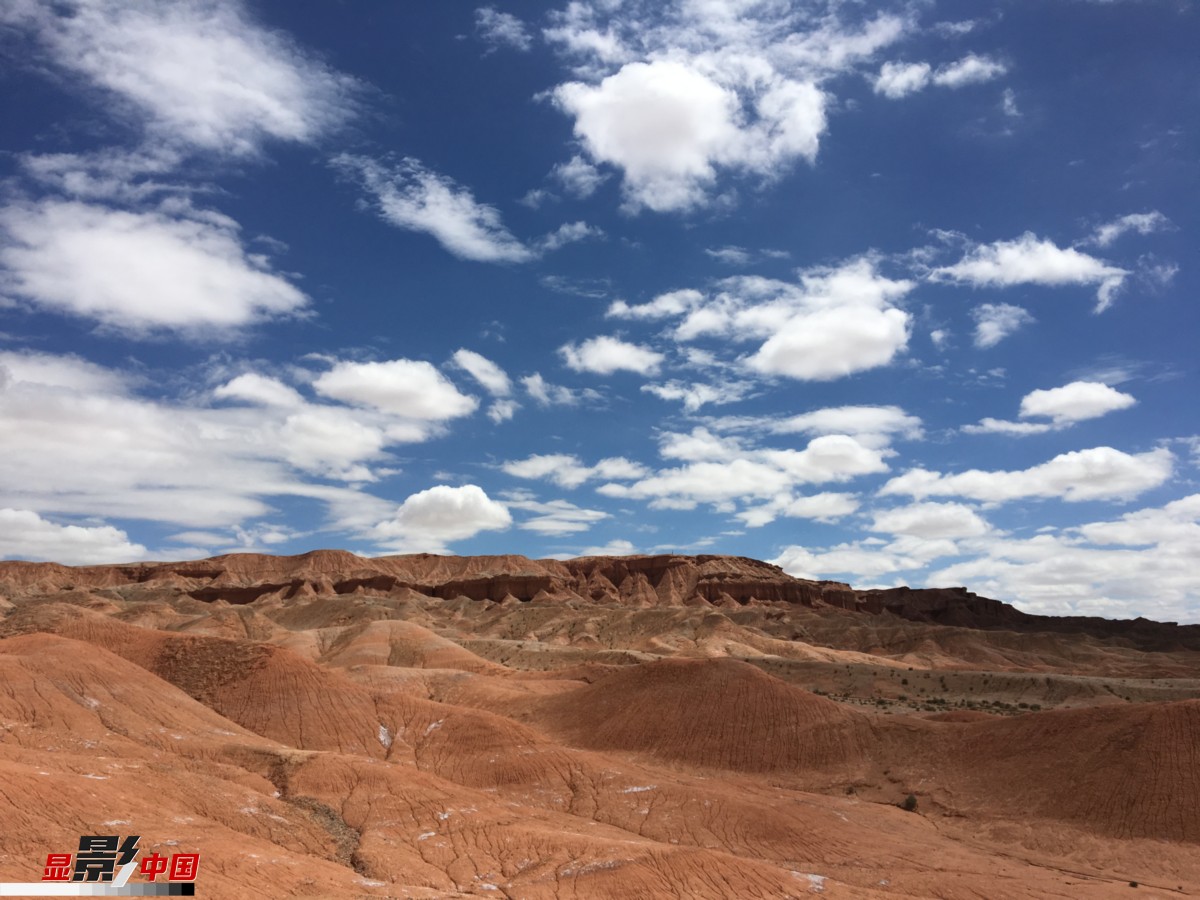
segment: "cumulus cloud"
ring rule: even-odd
[[[929,84],[932,70],[928,63],[912,63],[888,62],[883,64],[874,82],[874,91],[890,99],[898,99],[921,90]]]
[[[505,505],[493,500],[477,485],[469,484],[458,487],[438,485],[409,496],[397,509],[391,518],[378,523],[371,532],[373,538],[380,544],[400,552],[421,552],[446,553],[446,544],[467,539],[485,531],[504,531],[512,524],[512,516]]]
[[[1145,616],[1159,620],[1196,621],[1200,616],[1200,576],[1194,563],[1200,550],[1200,495],[1193,494],[1163,505],[1130,512],[1115,520],[1099,521],[1025,538],[997,537],[983,540],[973,558],[930,573],[927,582],[939,584],[970,584],[975,591],[1014,602],[1027,611],[1053,615]],[[1146,584],[1155,586],[1147,593]]]
[[[540,252],[552,252],[564,246],[592,238],[603,238],[605,234],[602,229],[590,225],[583,221],[577,221],[570,223],[565,223],[554,231],[546,235],[537,242],[537,246]]]
[[[1075,285],[1098,286],[1096,312],[1102,311],[1110,305],[1129,272],[1073,248],[1059,248],[1052,241],[1040,239],[1032,233],[1027,232],[1015,240],[975,246],[958,263],[934,269],[931,274],[932,279],[969,284],[976,287],[1008,287],[1026,284],[1049,286]]]
[[[558,107],[573,118],[575,136],[593,162],[618,167],[628,210],[684,211],[709,203],[721,173],[747,174],[769,179],[779,177],[799,161],[814,161],[827,126],[825,81],[860,64],[903,35],[908,25],[902,17],[883,14],[854,25],[840,21],[835,8],[824,15],[779,4],[672,3],[635,11],[621,5],[580,0],[555,13],[544,34],[575,66],[577,80],[558,85],[550,94]]]
[[[43,516],[70,515],[175,523],[189,529],[230,528],[270,515],[270,498],[301,498],[326,506],[330,521],[355,533],[386,515],[387,504],[355,487],[327,483],[331,480],[354,483],[373,479],[372,463],[384,459],[386,446],[427,437],[436,423],[414,423],[413,429],[392,429],[399,419],[373,411],[303,402],[295,406],[286,386],[264,376],[253,379],[239,376],[214,391],[226,406],[211,406],[205,393],[179,399],[143,397],[141,381],[69,356],[0,353],[0,491],[9,507]]]
[[[853,513],[859,508],[860,502],[855,494],[836,492],[823,492],[815,494],[796,497],[789,494],[782,495],[766,504],[750,507],[736,514],[748,527],[761,527],[781,517],[809,519],[821,522],[830,523]]]
[[[1129,408],[1136,403],[1135,398],[1099,382],[1075,381],[1061,387],[1032,391],[1021,400],[1019,416],[1024,417],[1048,417],[1058,426],[1069,424],[1105,415],[1110,412]]]
[[[500,397],[508,397],[512,390],[512,384],[507,374],[500,366],[480,354],[461,347],[452,357],[454,364],[465,371],[493,396]]]
[[[644,466],[623,457],[613,457],[602,459],[593,466],[584,465],[577,456],[567,454],[535,454],[525,459],[504,462],[500,467],[504,472],[515,477],[534,480],[539,479],[548,480],[565,488],[576,488],[590,480],[628,480],[644,476],[648,471]]]
[[[937,85],[950,88],[957,88],[972,84],[989,81],[1007,72],[1007,66],[989,57],[970,54],[965,57],[938,70],[932,77],[932,82]]]
[[[0,558],[58,562],[69,565],[87,565],[129,562],[145,558],[149,552],[144,546],[131,542],[124,531],[109,525],[61,525],[45,519],[31,511],[2,508],[0,512]]]
[[[681,460],[685,465],[660,469],[630,484],[608,483],[597,488],[605,496],[648,500],[653,508],[691,509],[702,503],[733,513],[737,504],[766,500],[779,510],[794,502],[793,489],[800,485],[845,482],[860,476],[888,471],[884,458],[888,451],[867,448],[848,435],[825,435],[812,439],[803,450],[751,446],[736,438],[717,436],[701,426],[688,433],[665,432],[660,438],[660,454],[664,459]]]
[[[992,347],[1024,326],[1036,320],[1022,307],[1006,304],[988,304],[980,305],[972,310],[971,314],[976,323],[974,334],[974,345],[982,350]]]
[[[682,315],[699,306],[706,299],[701,292],[693,289],[684,289],[661,294],[646,304],[630,305],[625,300],[615,300],[607,309],[606,316],[614,318],[634,320],[659,320]]]
[[[956,496],[987,502],[1004,502],[1022,498],[1055,497],[1071,502],[1107,499],[1130,499],[1167,481],[1173,470],[1174,456],[1169,450],[1162,448],[1138,454],[1128,454],[1110,447],[1099,447],[1060,454],[1047,462],[1023,470],[1005,471],[971,470],[955,474],[942,474],[917,467],[887,482],[879,492],[883,495],[901,494],[921,498],[932,496]]]
[[[993,417],[984,417],[979,423],[963,426],[962,431],[969,434],[1006,434],[1016,436],[1026,436],[1046,433],[1056,428],[1051,423],[1029,422],[1019,422],[997,419]]]
[[[855,436],[859,441],[873,445],[886,445],[894,435],[908,439],[918,439],[923,435],[921,419],[896,406],[880,406],[858,405],[824,408],[778,420],[772,424],[771,430],[777,433],[803,433],[813,435],[846,434]]]
[[[875,512],[870,530],[898,535],[905,535],[925,539],[951,539],[982,536],[990,530],[989,524],[970,507],[957,503],[924,502]]]
[[[558,350],[568,367],[576,371],[607,375],[619,371],[628,371],[643,375],[654,374],[664,358],[663,354],[642,345],[633,344],[610,336],[600,336],[575,344],[566,344]]]
[[[751,383],[743,381],[725,381],[713,383],[688,383],[674,380],[661,384],[653,384],[643,385],[641,390],[665,400],[682,400],[685,411],[694,412],[708,404],[721,405],[736,402],[744,398],[754,388]]]
[[[580,155],[575,155],[568,162],[556,165],[551,173],[568,193],[579,199],[585,199],[591,196],[608,177]]]
[[[795,577],[817,579],[841,576],[853,584],[859,583],[860,579],[874,579],[882,576],[920,568],[922,564],[919,559],[882,551],[878,546],[868,546],[855,542],[841,544],[828,548],[813,549],[794,545],[785,547],[778,557],[769,561]]]
[[[249,372],[238,376],[214,389],[213,396],[218,399],[231,399],[269,407],[295,408],[304,405],[304,399],[296,389],[275,378],[257,373]]]
[[[780,417],[727,417],[710,420],[709,424],[720,431],[757,432],[772,434],[806,434],[811,436],[841,434],[850,435],[862,445],[873,448],[887,448],[895,438],[917,440],[923,437],[922,420],[897,406],[854,405],[824,408],[792,416]]]
[[[890,99],[897,99],[918,92],[931,85],[950,88],[957,88],[972,84],[986,82],[1004,74],[1008,69],[1001,63],[988,57],[971,54],[961,59],[941,67],[935,71],[928,63],[885,62],[874,79],[874,92]]]
[[[112,107],[135,115],[156,139],[195,148],[241,155],[256,152],[266,140],[312,142],[343,123],[353,111],[357,83],[312,58],[282,34],[259,26],[238,0],[131,4],[117,0],[67,0],[61,3],[15,3],[0,13],[0,20],[33,34],[49,58],[60,68],[77,74],[118,101]]]
[[[541,535],[556,536],[579,533],[589,530],[595,523],[611,517],[609,513],[599,510],[583,508],[564,500],[539,501],[530,495],[518,493],[506,498],[508,508],[533,514],[518,523],[518,529],[532,531]]]
[[[1015,422],[986,418],[977,425],[967,426],[962,430],[968,433],[1002,433],[1020,436],[1043,433],[1068,427],[1080,421],[1098,417],[1133,406],[1136,402],[1135,398],[1100,382],[1076,381],[1062,387],[1032,391],[1022,399],[1019,414],[1021,418],[1049,418],[1050,422]]]
[[[383,161],[342,153],[334,159],[335,167],[355,179],[372,199],[380,216],[389,223],[402,229],[430,234],[449,252],[464,259],[483,262],[527,262],[535,257],[535,253],[515,237],[504,225],[498,210],[491,206],[479,203],[469,189],[458,184],[452,179],[428,169],[416,159],[404,158],[397,161]]]
[[[45,309],[87,318],[135,335],[161,330],[189,333],[241,327],[272,317],[299,313],[309,300],[261,256],[247,252],[240,241],[236,224],[222,216],[176,205],[169,211],[130,212],[91,204],[47,199],[34,203],[11,205],[0,210],[0,285],[8,295]]]
[[[1166,216],[1156,210],[1148,213],[1129,214],[1098,227],[1089,242],[1101,247],[1106,247],[1128,232],[1134,232],[1144,235],[1170,228],[1172,223]]]
[[[524,53],[532,48],[533,40],[522,21],[512,14],[499,11],[492,7],[482,7],[475,10],[475,21],[476,33],[492,49],[507,47]]]
[[[521,382],[529,395],[541,407],[576,405],[580,399],[579,395],[567,387],[547,382],[541,374],[536,372],[529,376],[522,377]]]
[[[319,394],[354,405],[370,407],[402,418],[429,421],[441,421],[470,414],[478,407],[478,401],[473,397],[463,394],[431,364],[424,361],[398,359],[384,362],[339,362],[313,382],[313,388]]]
[[[670,336],[683,344],[706,338],[761,342],[757,350],[742,359],[743,366],[761,375],[778,375],[803,380],[830,380],[889,363],[908,343],[911,316],[895,304],[912,290],[915,282],[889,279],[878,272],[874,260],[862,256],[836,267],[817,267],[801,272],[798,285],[750,275],[722,279],[712,297],[693,290],[669,292],[639,306],[617,301],[608,308],[608,316],[634,320],[679,319]]]
[[[744,248],[731,245],[719,248],[704,249],[705,254],[724,264],[741,267],[748,265],[752,258],[750,252]]]

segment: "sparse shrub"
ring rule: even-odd
[[[909,683],[907,678],[902,678],[901,680],[901,684],[904,685],[908,685],[908,682]]]
[[[918,805],[918,801],[915,794],[909,793],[899,805],[901,809],[911,812],[915,812]]]

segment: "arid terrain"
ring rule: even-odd
[[[1200,626],[1032,617],[962,589],[857,591],[845,584],[798,580],[765,563],[733,557],[650,556],[567,560],[417,555],[367,559],[336,550],[291,557],[233,555],[192,562],[74,568],[42,563],[0,562],[0,881],[37,881],[48,852],[72,852],[81,834],[140,834],[142,852],[200,852],[197,897],[800,898],[1075,898],[1200,896]]]

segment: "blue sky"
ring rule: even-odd
[[[182,558],[243,550],[289,553],[336,545],[364,553],[730,553],[774,561],[796,575],[847,580],[858,586],[963,584],[1031,611],[1200,621],[1200,508],[1195,237],[1200,226],[1200,16],[1192,3],[1149,0],[859,4],[837,0],[586,0],[502,5],[110,0],[13,0],[0,13],[0,557],[83,563]]]

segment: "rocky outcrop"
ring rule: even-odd
[[[974,629],[1087,635],[1153,651],[1200,650],[1200,626],[1180,626],[1141,619],[1122,621],[1080,617],[1048,617],[1025,614],[1009,604],[979,596],[962,587],[918,589],[904,587],[857,591],[845,583],[794,578],[775,565],[744,557],[670,554],[580,558],[569,560],[533,560],[517,555],[460,557],[425,554],[371,558],[334,550],[322,550],[294,556],[234,554],[196,561],[72,567],[50,563],[0,562],[0,596],[61,596],[70,591],[131,598],[155,594],[185,594],[196,601],[245,605],[264,600],[286,603],[298,599],[353,595],[400,597],[414,594],[433,599],[500,602],[577,603],[643,607],[680,607],[707,603],[725,609],[759,603],[785,604],[813,609],[833,607],[874,616],[893,616],[913,622]]]

